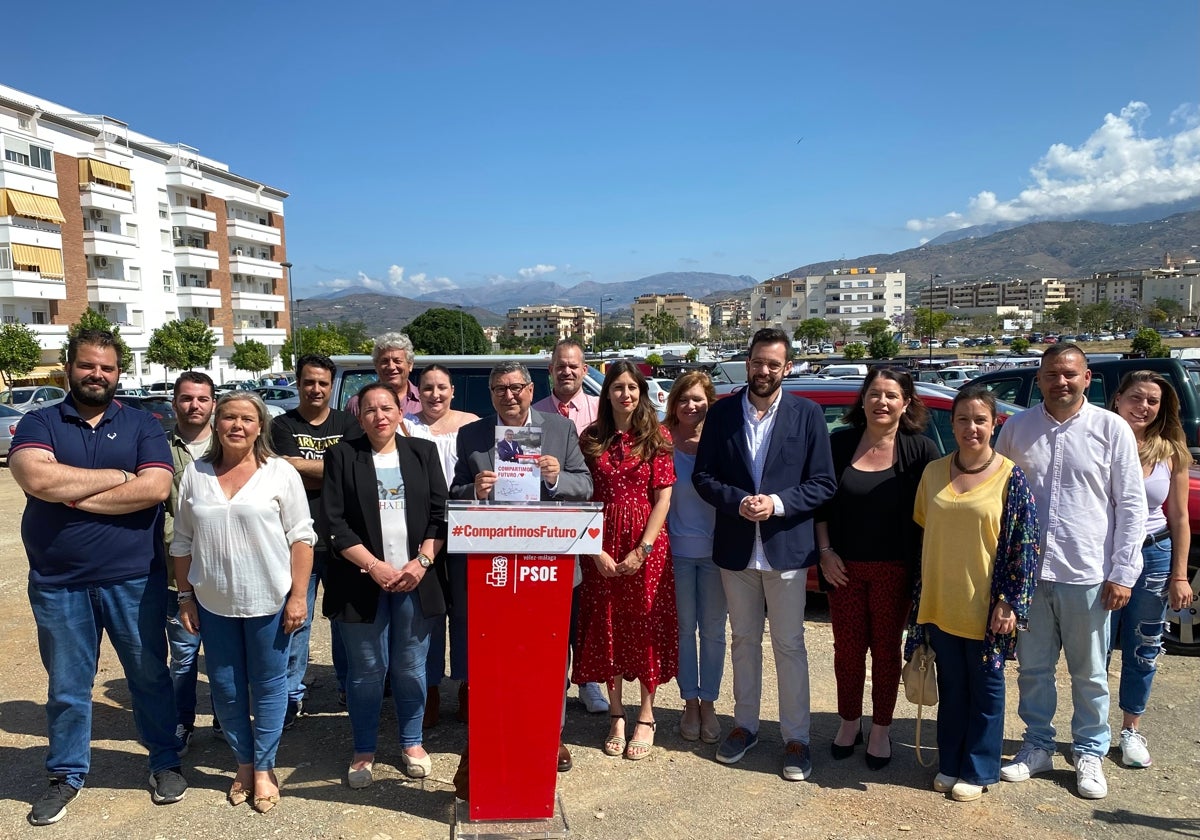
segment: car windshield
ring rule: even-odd
[[[34,388],[17,388],[0,392],[0,404],[9,405],[26,403],[31,400],[36,389]]]

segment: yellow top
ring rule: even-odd
[[[978,486],[962,494],[956,493],[950,482],[951,455],[929,463],[924,472],[915,499],[914,520],[924,528],[922,560],[922,589],[917,623],[930,623],[947,633],[968,639],[983,640],[987,629],[992,577],[1007,484],[1014,465],[1012,461],[1000,455],[1003,467]]]

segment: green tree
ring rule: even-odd
[[[1162,339],[1158,332],[1151,328],[1143,328],[1138,331],[1131,342],[1131,352],[1147,357],[1169,357],[1169,348],[1163,344]]]
[[[1105,300],[1092,304],[1088,304],[1080,309],[1080,323],[1084,330],[1094,333],[1100,331],[1111,318],[1112,306],[1109,301]]]
[[[1010,345],[1012,353],[1019,356],[1027,353],[1030,347],[1030,343],[1025,337],[1016,337]]]
[[[88,307],[80,317],[79,321],[69,326],[67,332],[68,342],[77,336],[82,329],[95,329],[108,331],[113,335],[118,351],[118,358],[121,372],[130,372],[133,367],[133,355],[120,335],[120,330],[118,326],[110,322],[102,315]],[[60,352],[60,362],[65,368],[67,361],[67,344],[64,344]]]
[[[809,345],[818,343],[829,338],[833,332],[829,322],[821,318],[810,318],[801,322],[794,331],[793,338],[804,342]]]
[[[1154,304],[1154,308],[1166,314],[1165,320],[1172,322],[1177,326],[1181,318],[1185,316],[1187,312],[1183,305],[1174,299],[1169,297],[1160,297],[1155,299]]]
[[[14,380],[30,373],[41,361],[41,347],[36,333],[24,324],[18,323],[6,323],[0,329],[0,382],[10,388]]]
[[[346,339],[347,346],[351,351],[356,351],[366,343],[373,349],[373,337],[367,330],[362,321],[348,321],[344,319],[335,324],[334,329]],[[370,348],[366,352],[371,352]]]
[[[848,321],[840,319],[836,319],[832,322],[831,327],[834,332],[844,344],[852,329]]]
[[[230,358],[230,364],[237,369],[254,373],[256,378],[265,370],[269,369],[271,365],[271,355],[268,348],[257,340],[250,339],[241,343],[235,343],[233,352]]]
[[[653,367],[657,367],[663,365],[663,358],[660,354],[651,352],[653,353],[647,354],[645,362]]]
[[[861,324],[857,330],[863,334],[872,339],[881,334],[886,335],[891,332],[891,324],[889,320],[884,318],[873,318]]]
[[[915,313],[914,324],[915,334],[920,337],[930,337],[935,339],[939,338],[941,332],[950,321],[950,316],[947,312],[936,311],[926,308],[918,308]]]
[[[889,359],[899,354],[900,350],[899,341],[890,333],[885,331],[878,333],[871,337],[867,346],[867,352],[870,358],[877,359]]]
[[[661,311],[653,315],[648,313],[641,318],[641,326],[647,330],[648,335],[652,336],[652,341],[656,343],[668,343],[682,338],[682,331],[677,321],[669,312]]]
[[[312,353],[330,356],[345,354],[351,350],[345,336],[335,326],[328,324],[318,324],[311,327],[299,327],[296,345],[300,355]],[[282,346],[280,355],[285,368],[292,369],[295,355],[293,337],[289,337]]]
[[[1152,324],[1165,324],[1169,317],[1167,312],[1157,307],[1152,307],[1144,312],[1145,318]]]
[[[202,321],[196,317],[166,323],[152,332],[146,355],[148,361],[161,365],[170,370],[189,370],[199,367],[208,367],[216,348],[216,340],[212,330]]]
[[[490,349],[490,345],[475,317],[460,310],[452,310],[441,308],[431,308],[414,319],[405,329],[418,354],[451,355],[462,353],[471,354],[486,354]]]
[[[860,342],[852,342],[844,345],[842,349],[842,354],[845,359],[852,361],[858,360],[867,356],[867,347]]]
[[[1072,330],[1079,323],[1081,316],[1080,306],[1072,301],[1066,301],[1049,312],[1052,321],[1065,329]]]
[[[1123,331],[1127,331],[1142,324],[1143,308],[1140,302],[1129,299],[1118,299],[1112,303],[1111,318],[1114,328]]]
[[[691,362],[697,362],[699,355],[699,349],[694,346],[688,350],[685,356],[686,361]]]

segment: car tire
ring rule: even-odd
[[[1163,638],[1164,649],[1168,654],[1187,656],[1200,656],[1200,601],[1193,600],[1184,610],[1177,612],[1168,609]],[[1197,572],[1200,568],[1200,548],[1193,548],[1189,555],[1188,572],[1194,588]]]

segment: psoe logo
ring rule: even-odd
[[[509,559],[504,556],[497,556],[492,558],[492,570],[486,574],[486,580],[487,584],[494,587],[503,588],[507,586],[509,575]]]

